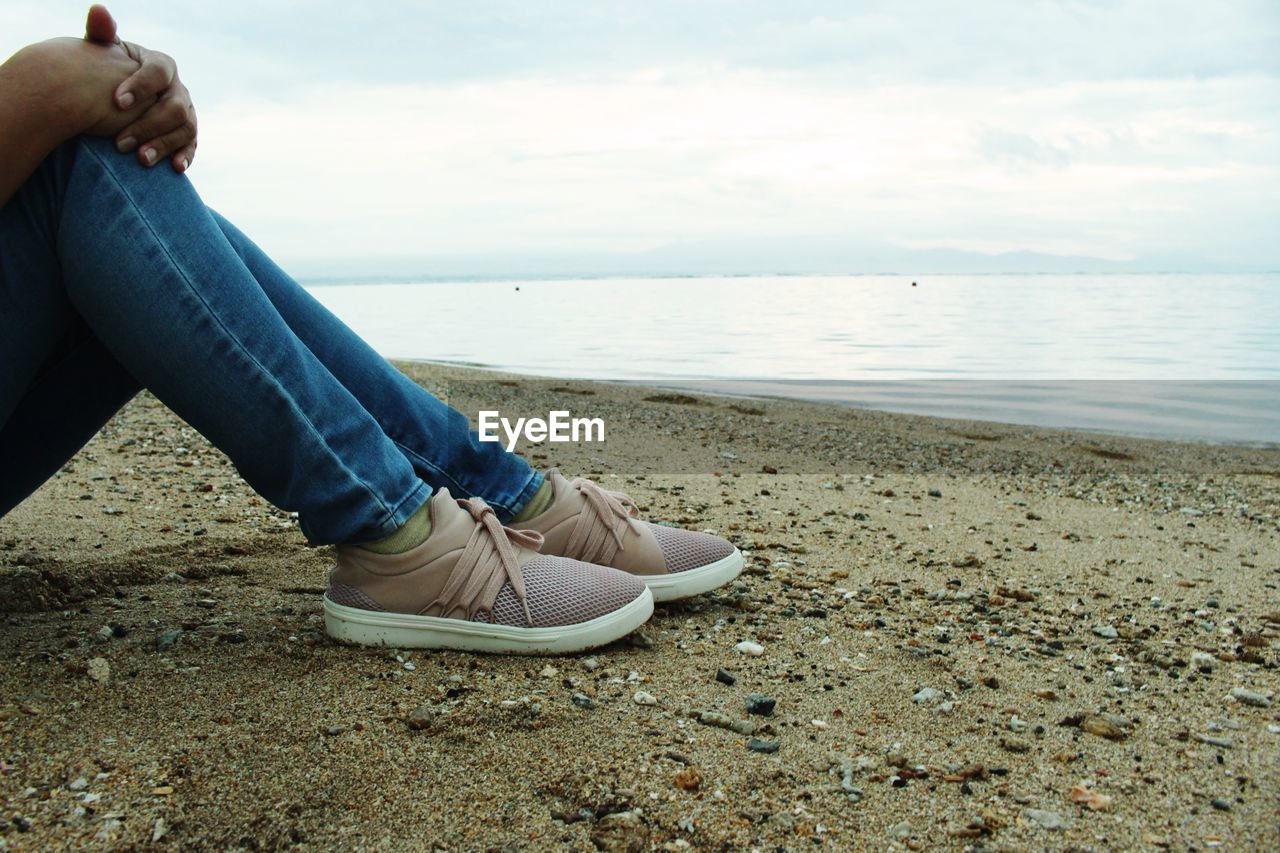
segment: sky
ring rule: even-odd
[[[1280,270],[1280,4],[1272,0],[1165,0],[898,2],[699,0],[487,2],[137,2],[108,2],[124,38],[173,54],[197,104],[201,147],[190,176],[203,196],[300,277],[388,272],[423,275],[584,272],[877,272],[918,267],[995,269]],[[81,31],[87,3],[0,1],[0,49]]]

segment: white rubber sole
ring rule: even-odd
[[[634,575],[644,581],[652,593],[655,601],[662,602],[685,598],[713,590],[727,584],[739,575],[744,565],[744,558],[736,547],[733,553],[715,562],[696,568],[680,572],[663,575]]]
[[[572,625],[546,628],[524,628],[473,622],[457,619],[373,611],[336,604],[325,595],[323,602],[326,630],[329,636],[341,642],[370,646],[456,650],[486,653],[517,654],[563,654],[581,651],[609,643],[625,636],[649,620],[654,608],[654,596],[647,591],[627,605],[590,621]]]

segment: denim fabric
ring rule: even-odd
[[[543,476],[498,444],[478,442],[465,417],[407,379],[293,281],[236,228],[205,206],[187,178],[162,167],[145,169],[104,140],[82,137],[57,149],[0,212],[0,516],[51,475],[141,388],[146,388],[228,455],[248,484],[277,506],[298,512],[303,533],[316,544],[375,540],[391,533],[425,502],[433,488],[446,487],[457,497],[481,496],[507,520],[539,489]]]

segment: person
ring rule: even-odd
[[[62,466],[125,403],[145,387],[224,452],[250,486],[279,508],[298,513],[300,529],[312,544],[335,544],[336,561],[323,602],[327,632],[343,642],[495,652],[571,652],[613,641],[646,622],[658,601],[715,589],[739,573],[743,555],[725,539],[645,522],[631,498],[588,481],[536,470],[497,443],[479,441],[466,418],[405,377],[309,295],[230,222],[204,205],[187,176],[198,145],[194,107],[170,57],[118,39],[116,22],[104,7],[93,6],[82,39],[55,39],[23,48],[0,67],[0,517]]]

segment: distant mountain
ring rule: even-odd
[[[1025,251],[992,255],[948,249],[913,250],[882,243],[861,242],[831,238],[720,239],[674,244],[639,252],[518,251],[482,254],[449,254],[370,258],[302,259],[287,265],[294,274],[306,280],[399,277],[419,279],[476,278],[482,279],[523,278],[807,274],[898,274],[911,276],[933,274],[1201,272],[1256,272],[1274,270],[1277,266],[1252,266],[1214,260],[1168,257],[1158,260],[1115,261],[1096,257],[1058,255]]]

